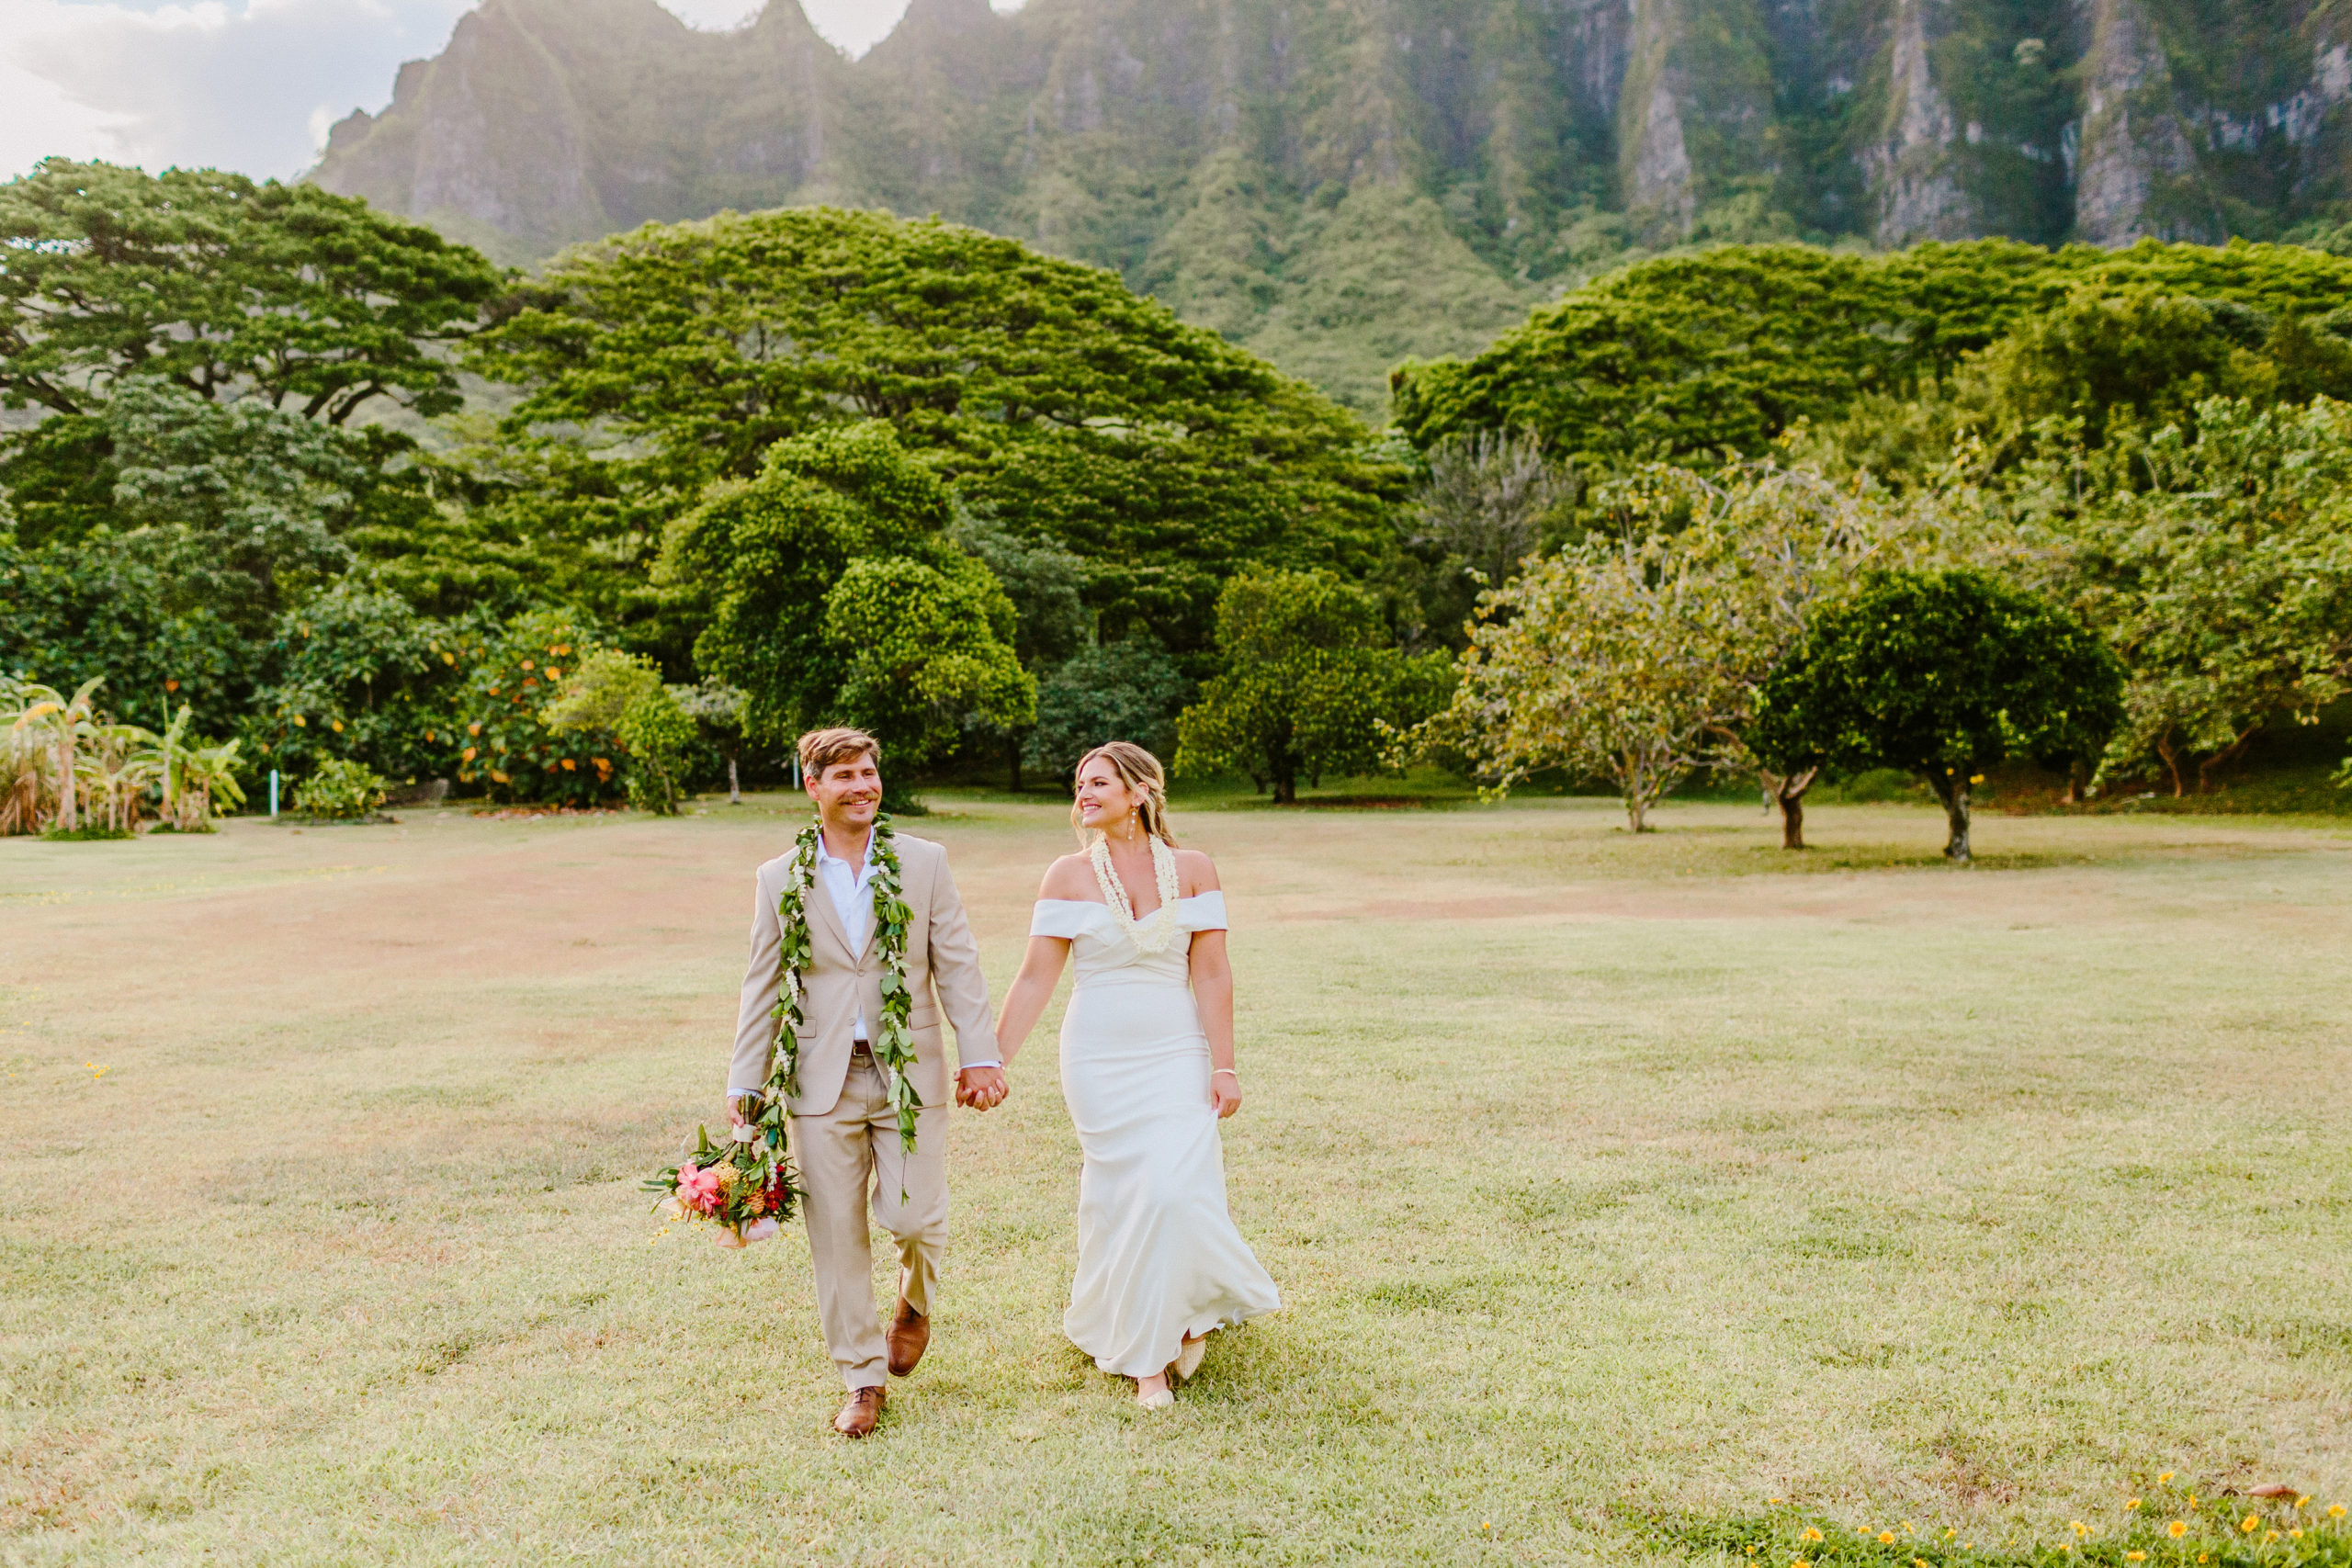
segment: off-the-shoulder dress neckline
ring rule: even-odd
[[[1109,910],[1110,905],[1099,899],[1039,898],[1035,902],[1040,905],[1048,904],[1069,904]],[[1182,896],[1175,901],[1179,904],[1213,897],[1221,897],[1222,889],[1209,889],[1197,894]],[[1157,905],[1153,911],[1136,918],[1147,919],[1158,912]]]

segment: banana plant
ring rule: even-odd
[[[11,682],[8,694],[17,707],[9,725],[11,776],[7,784],[8,831],[33,831],[41,817],[42,774],[54,762],[52,826],[69,832],[80,826],[81,782],[86,771],[81,766],[80,742],[94,739],[99,728],[91,698],[104,677],[93,677],[68,698],[53,688],[31,682]]]
[[[179,811],[173,825],[183,831],[208,831],[216,796],[222,811],[243,804],[245,796],[236,776],[241,743],[233,739],[212,747],[184,748],[176,753],[179,779],[175,798]]]
[[[62,708],[62,699],[47,688],[0,674],[0,836],[38,832],[45,801],[51,793],[47,773],[54,756],[40,716],[32,710],[51,703]]]
[[[107,828],[122,832],[135,831],[147,788],[155,780],[159,753],[156,736],[139,726],[117,723],[89,726],[89,745],[79,753],[78,766],[93,807],[85,814],[92,818],[103,816]]]

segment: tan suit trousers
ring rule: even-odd
[[[914,1313],[930,1315],[948,1227],[945,1147],[949,1130],[945,1105],[927,1105],[917,1113],[917,1146],[910,1158],[903,1155],[896,1116],[887,1105],[882,1074],[868,1055],[854,1056],[837,1102],[825,1114],[793,1117],[818,1306],[830,1354],[851,1390],[887,1382],[887,1345],[872,1290],[872,1258],[867,1213],[896,1240],[899,1259],[899,1292]]]

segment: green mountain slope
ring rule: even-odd
[[[732,34],[695,33],[649,0],[485,0],[437,59],[402,67],[390,107],[338,124],[315,177],[517,261],[649,220],[820,201],[954,218],[1103,266],[1374,416],[1385,411],[1385,369],[1400,359],[1473,352],[1535,303],[1629,255],[1694,243],[1798,236],[1884,245],[2001,233],[2033,242],[2320,237],[2352,217],[2346,175],[2352,123],[2352,16],[2329,0],[1037,0],[1001,17],[982,0],[915,0],[890,38],[854,63],[822,42],[790,0]]]

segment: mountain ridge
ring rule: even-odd
[[[816,201],[944,216],[1118,270],[1130,283],[1377,417],[1390,363],[1474,350],[1542,299],[1628,258],[1691,243],[1792,237],[1877,246],[1999,234],[2037,242],[2324,237],[2352,218],[2352,17],[2328,0],[1035,0],[1006,16],[979,0],[914,0],[891,33],[855,62],[823,42],[793,0],[774,0],[739,30],[698,33],[649,0],[485,0],[436,58],[402,66],[390,106],[338,123],[313,178],[519,262],[643,222]]]

